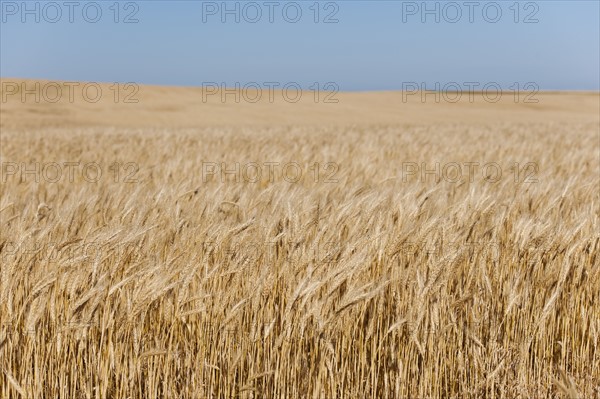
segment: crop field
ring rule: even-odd
[[[508,101],[491,104],[401,103],[401,94],[340,94],[340,104],[212,104],[213,109],[196,117],[188,108],[198,94],[182,88],[165,101],[165,88],[150,87],[132,108],[108,103],[73,105],[8,102],[2,109],[0,212],[0,398],[471,398],[600,398],[600,143],[598,94],[543,94],[537,106]]]

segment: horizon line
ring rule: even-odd
[[[204,89],[208,86],[200,85],[159,84],[155,83],[144,83],[132,81],[120,80],[76,80],[39,78],[23,77],[6,77],[0,76],[0,80],[4,83],[6,81],[14,80],[13,83],[29,81],[34,82],[64,83],[67,82],[106,84],[135,84],[141,86],[155,87],[159,88]],[[365,89],[345,90],[339,89],[337,93],[378,93],[401,92],[407,92],[418,93],[422,92],[431,93],[484,93],[484,90],[432,90],[428,89],[424,90],[411,91],[403,90],[399,88],[387,88],[385,89]],[[566,89],[538,88],[538,92],[543,93],[567,93],[590,94],[600,94],[600,86],[599,88],[583,89],[574,89],[568,88]],[[256,90],[255,86],[247,88],[238,88],[245,90]],[[235,90],[237,87],[225,87],[226,90]],[[278,87],[273,89],[280,92],[282,87]],[[318,90],[321,92],[331,92],[331,90]],[[510,90],[509,88],[501,87],[502,90]],[[259,82],[249,81],[246,84]],[[260,87],[260,89],[268,89],[268,87]],[[290,80],[288,83],[297,83]],[[223,90],[219,86],[217,90]],[[218,82],[209,82],[213,84]],[[455,82],[446,82],[449,83],[457,83]],[[487,82],[490,83],[498,83],[496,82]],[[304,90],[311,90],[302,88]]]

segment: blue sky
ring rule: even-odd
[[[448,7],[447,2],[365,1],[324,1],[270,2],[227,2],[226,7],[235,12],[223,15],[223,1],[121,1],[116,8],[113,1],[80,2],[71,10],[73,22],[68,21],[70,8],[63,2],[1,1],[0,76],[14,77],[195,86],[214,81],[232,87],[237,83],[297,82],[303,87],[334,82],[343,90],[396,90],[408,82],[425,83],[428,89],[451,82],[499,83],[502,87],[533,82],[542,90],[600,90],[600,1],[521,1],[474,2],[470,7],[460,0]],[[423,14],[423,4],[435,13]],[[127,16],[136,23],[123,23]],[[24,14],[24,5],[33,12]],[[95,13],[98,8],[103,12],[98,18]]]

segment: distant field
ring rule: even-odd
[[[109,95],[96,102],[23,102],[18,94],[4,97],[1,106],[0,160],[2,165],[0,192],[0,398],[600,398],[600,96],[596,93],[540,93],[538,104],[515,103],[510,95],[497,102],[422,103],[417,95],[403,102],[402,93],[338,93],[338,104],[315,103],[309,94],[304,102],[222,102],[215,96],[204,102],[201,89],[141,86],[137,104],[116,103]]]
[[[160,127],[164,128],[219,127],[264,127],[297,125],[308,126],[395,125],[466,124],[558,122],[581,123],[599,123],[600,95],[596,93],[582,92],[557,93],[553,92],[505,91],[499,95],[493,91],[485,96],[480,92],[464,93],[459,97],[451,93],[440,94],[422,93],[403,94],[399,92],[323,93],[316,97],[313,91],[283,93],[279,90],[241,90],[236,96],[231,90],[214,92],[207,89],[197,88],[102,84],[95,83],[42,81],[2,78],[0,82],[1,114],[0,126],[5,128],[94,127]]]

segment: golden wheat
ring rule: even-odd
[[[322,127],[141,130],[52,129],[24,131],[3,130],[1,140],[3,179],[0,191],[2,278],[0,286],[0,398],[391,398],[600,398],[600,192],[597,123],[497,123],[465,125]],[[453,175],[406,173],[418,168],[470,163],[498,165],[455,180]],[[70,177],[64,162],[80,162]],[[220,175],[223,161],[229,173]]]

